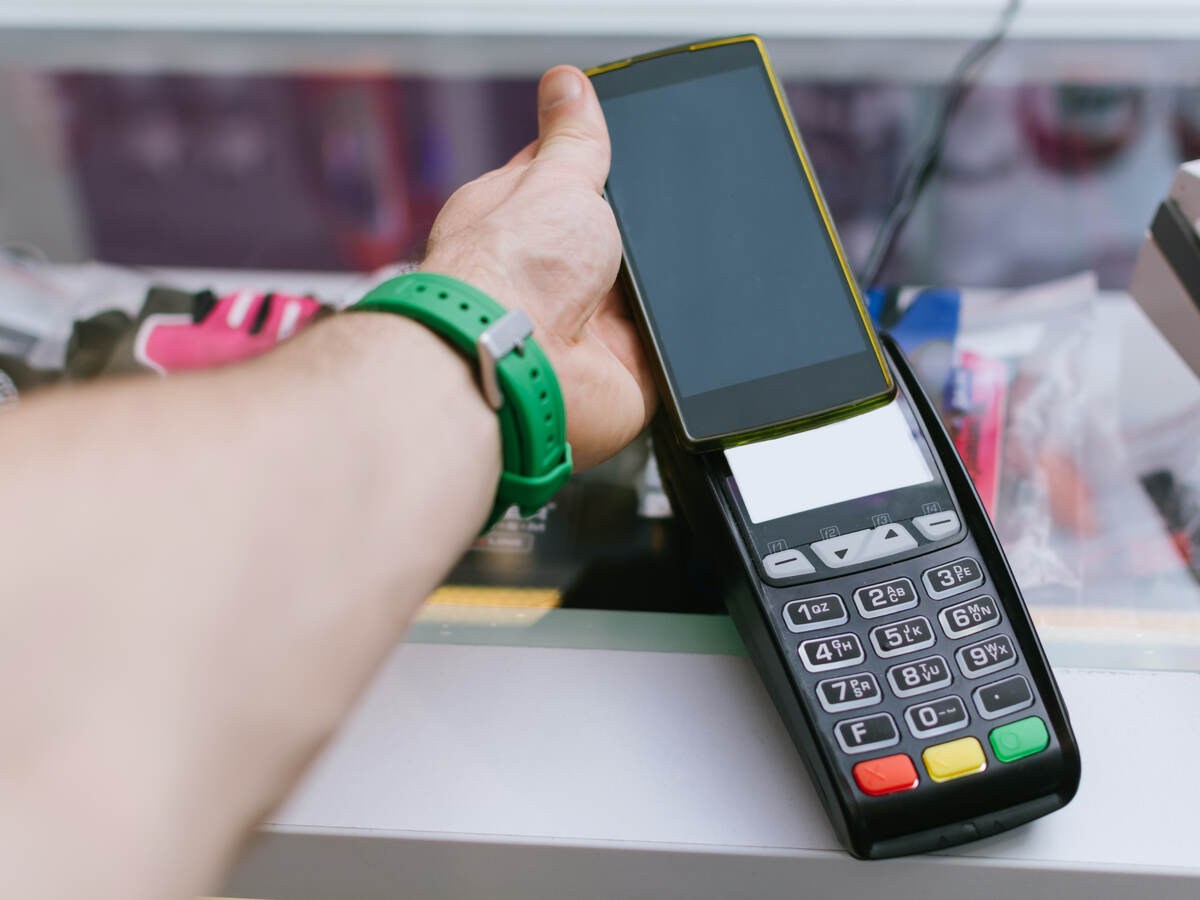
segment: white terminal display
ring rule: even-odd
[[[929,482],[935,479],[897,400],[884,407],[819,428],[729,449],[724,452],[751,520],[755,524],[875,494]]]

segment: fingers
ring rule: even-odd
[[[541,80],[538,91],[539,137],[536,158],[538,162],[550,163],[579,179],[597,193],[601,192],[608,173],[610,149],[608,135],[602,111],[590,81],[580,70],[569,66],[558,66],[548,71]]]

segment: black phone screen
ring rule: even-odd
[[[612,163],[606,192],[622,232],[628,269],[688,437],[695,441],[765,429],[856,406],[891,389],[784,115],[756,42],[744,41],[698,50],[671,53],[592,75],[612,140]]]

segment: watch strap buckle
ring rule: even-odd
[[[522,309],[514,309],[507,312],[481,332],[476,340],[476,348],[479,367],[481,390],[492,410],[499,410],[504,404],[504,395],[500,387],[497,372],[497,362],[509,353],[515,351],[520,355],[524,354],[526,340],[532,337],[533,329],[532,322]]]

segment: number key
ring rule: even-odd
[[[926,738],[948,733],[966,727],[969,723],[969,716],[961,697],[950,695],[937,699],[923,702],[906,709],[904,716],[910,730],[916,738]]]
[[[907,578],[896,578],[888,581],[859,588],[853,594],[854,601],[863,618],[874,618],[915,607],[919,603],[919,598],[911,580]]]
[[[984,675],[1010,667],[1018,661],[1015,647],[1010,637],[1002,634],[961,648],[956,653],[957,661],[964,676],[971,680]]]
[[[951,596],[981,585],[984,580],[983,570],[977,560],[968,557],[964,557],[926,571],[921,575],[927,591],[933,599],[938,600]]]
[[[785,624],[790,632],[797,633],[829,627],[845,623],[848,619],[848,613],[840,596],[835,593],[818,597],[791,601],[783,607],[783,616]]]
[[[882,693],[874,675],[868,672],[863,672],[857,674],[837,677],[824,680],[817,684],[816,689],[820,704],[828,712],[836,712],[859,708],[879,703],[882,699]]]
[[[887,671],[887,679],[895,695],[902,698],[926,693],[950,684],[953,678],[950,668],[945,658],[939,655],[935,655],[891,667]]]
[[[929,620],[921,615],[889,624],[875,627],[870,633],[870,639],[877,654],[883,658],[906,654],[930,647],[935,643],[936,637]]]
[[[960,638],[983,631],[999,623],[1001,616],[997,601],[992,596],[984,595],[949,606],[940,611],[938,617],[947,636],[953,639]]]
[[[799,645],[798,650],[803,664],[808,671],[815,672],[843,668],[859,664],[865,660],[865,654],[858,636],[852,632],[844,634],[805,641]]]

